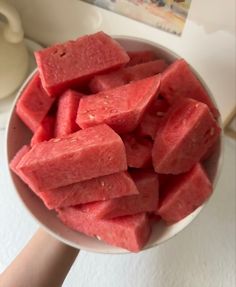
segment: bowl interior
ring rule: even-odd
[[[68,228],[58,220],[55,211],[49,211],[43,204],[17,176],[10,171],[10,178],[11,176],[13,186],[25,206],[34,218],[54,236],[60,240],[74,247],[90,251],[102,253],[125,253],[129,251],[123,249],[111,246],[103,242],[74,231]],[[15,154],[23,144],[28,144],[32,135],[31,133],[21,121],[15,113],[15,102],[13,106],[8,126],[6,148],[7,150],[8,164]],[[158,223],[153,227],[153,231],[150,239],[148,243],[144,248],[147,249],[160,244],[173,237],[187,226],[200,212],[206,203],[205,203],[191,214],[179,222],[170,226],[165,225],[162,221]],[[125,49],[129,51],[146,50],[154,50],[158,57],[166,59],[170,63],[179,58],[179,56],[159,45],[144,40],[128,37],[115,37]],[[215,184],[219,167],[221,146],[221,139],[219,139],[217,150],[214,155],[205,162],[205,166],[209,176],[214,183]],[[25,87],[32,77],[32,73],[20,90],[16,99],[20,96]],[[205,87],[211,95],[204,82],[200,79]]]

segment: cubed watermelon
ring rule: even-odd
[[[54,137],[54,130],[55,118],[51,116],[46,116],[40,125],[35,132],[32,138],[31,139],[31,146],[32,146],[40,142],[47,141]]]
[[[133,66],[139,64],[144,63],[155,60],[157,58],[155,52],[150,50],[145,50],[141,51],[128,51],[127,53],[130,58],[130,60],[127,64],[126,66]]]
[[[92,213],[82,211],[80,208],[72,207],[62,209],[58,210],[58,215],[60,219],[64,224],[73,229],[84,233],[89,236],[95,236],[100,239],[112,245],[123,248],[133,252],[137,252],[141,250],[147,242],[149,238],[151,231],[151,226],[147,215],[143,213],[135,215],[127,216],[114,219],[96,219]]]
[[[154,141],[157,130],[160,128],[163,121],[163,118],[167,111],[168,111],[169,107],[165,100],[161,99],[157,99],[150,108],[144,115],[138,129],[138,133],[142,136],[148,136],[152,138]]]
[[[126,196],[98,202],[86,204],[81,207],[83,211],[93,213],[96,218],[104,218],[109,219],[127,215],[131,215],[143,212],[151,212],[157,210],[159,194],[158,189],[159,189],[158,182],[158,177],[156,173],[151,170],[140,170],[138,171],[134,171],[130,174],[134,180],[139,192],[140,193],[136,195]]]
[[[158,213],[165,221],[169,223],[173,223],[178,221],[182,219],[191,213],[201,205],[208,199],[212,192],[212,185],[203,169],[200,164],[196,164],[191,170],[184,174],[179,175],[175,177],[175,180],[171,181],[166,187],[165,196],[161,201],[159,206]]]
[[[207,150],[216,140],[219,136],[221,130],[206,104],[187,98],[182,98],[173,105],[165,116],[165,120],[161,128],[157,132],[152,153],[153,165],[157,173],[177,174],[182,173],[189,170],[200,160]]]
[[[33,185],[32,187],[31,183],[17,167],[21,160],[23,160],[24,156],[30,151],[30,146],[26,145],[25,145],[21,147],[21,148],[16,154],[13,158],[10,163],[10,168],[15,174],[19,176],[20,179],[24,182],[31,188],[33,188]]]
[[[143,79],[157,74],[160,73],[166,69],[167,65],[167,63],[163,60],[156,60],[146,63],[144,63],[137,65],[129,67],[123,68],[119,70],[108,74],[95,76],[90,83],[90,88],[93,93],[96,93],[107,90],[112,89],[119,86],[125,85],[133,81],[135,81]]]
[[[125,51],[118,42],[114,40],[109,36],[102,32],[100,32],[93,34],[84,36],[74,41],[69,41],[63,44],[58,44],[42,50],[35,52],[35,55],[39,71],[43,86],[49,95],[56,95],[61,93],[67,89],[79,86],[90,79],[97,74],[119,68],[129,62],[129,57]]]
[[[134,134],[127,134],[121,137],[123,141],[125,146],[127,159],[127,163],[129,167],[138,168],[142,168],[152,166],[151,153],[153,144],[151,140],[144,138],[139,138]]]
[[[122,197],[124,196],[138,194],[137,188],[134,182],[130,176],[127,172],[121,172],[96,178],[88,180],[49,190],[45,190],[37,193],[37,195],[41,198],[48,209],[54,209],[58,208],[63,207],[73,206],[85,203],[102,200],[107,200],[113,198]]]
[[[138,126],[145,111],[152,103],[158,92],[160,83],[160,76],[154,76],[138,81],[107,91],[101,92],[95,95],[87,96],[81,98],[76,121],[80,127],[84,129],[101,123],[106,123],[118,133],[127,133],[133,131]]]
[[[129,82],[135,81],[149,77],[155,75],[164,71],[167,67],[168,66],[165,60],[161,59],[159,59],[157,60],[152,61],[145,63],[140,64],[132,67],[123,68],[126,72],[127,77]],[[115,72],[111,73],[113,74],[117,73]]]
[[[37,72],[22,93],[17,103],[16,108],[16,113],[25,124],[29,128],[34,132],[36,131],[42,121],[45,117],[53,103],[54,99],[48,96],[42,86],[40,78]]]
[[[19,175],[18,173],[17,166],[18,164],[21,160],[28,152],[30,150],[30,146],[26,145],[25,145],[23,146],[22,146],[18,152],[17,152],[13,158],[10,163],[10,167],[12,171],[13,171],[18,175]]]
[[[177,98],[188,97],[204,103],[208,106],[216,119],[219,115],[219,112],[210,98],[207,92],[191,70],[191,69],[185,60],[181,59],[176,61],[166,69],[161,78],[161,86],[160,91],[161,95],[167,99],[171,104]]]
[[[75,121],[79,104],[80,99],[83,95],[74,91],[70,90],[68,90],[59,98],[58,102],[58,106],[56,118],[55,131],[55,137],[61,137],[70,134],[79,130],[79,128]]]
[[[124,144],[118,134],[115,133],[111,128],[104,124],[83,130],[80,130],[73,134],[60,138],[53,139],[34,145],[30,151],[23,158],[18,165],[18,168],[31,183],[31,184],[35,186],[35,190],[50,189],[63,186],[101,176],[123,171],[127,169],[126,157]]]

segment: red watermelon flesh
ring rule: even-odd
[[[90,79],[95,75],[119,68],[129,62],[129,57],[125,51],[118,42],[117,42],[109,36],[102,32],[100,32],[93,34],[84,36],[74,41],[69,41],[63,44],[58,44],[42,50],[35,52],[35,56],[43,86],[50,96],[60,94],[67,89],[79,86]]]
[[[161,85],[160,92],[163,97],[166,98],[169,103],[173,103],[176,98],[188,97],[204,103],[209,107],[212,113],[216,119],[219,115],[219,112],[213,103],[208,94],[200,82],[193,73],[188,65],[185,60],[181,59],[182,60],[177,60],[171,65],[165,71],[162,75],[161,80]]]
[[[10,163],[10,167],[12,171],[21,177],[19,174],[17,167],[18,164],[21,160],[28,152],[30,150],[30,146],[26,145],[25,145],[20,148],[20,149],[13,158]]]
[[[31,139],[31,146],[32,146],[40,142],[47,141],[54,137],[54,130],[55,118],[51,116],[46,116],[40,125],[35,132],[32,138]]]
[[[23,161],[24,156],[30,151],[30,146],[26,145],[25,145],[21,147],[21,148],[16,154],[13,158],[10,163],[10,167],[13,172],[20,177],[21,180],[27,184],[30,188],[34,188],[31,183],[18,168],[18,164],[19,164],[22,159]]]
[[[148,136],[152,138],[153,141],[154,139],[157,131],[161,125],[162,124],[164,115],[165,115],[169,108],[169,106],[166,102],[166,101],[159,99],[157,99],[152,105],[149,110],[145,113],[138,129],[138,133],[142,136]]]
[[[46,141],[33,146],[31,150],[24,156],[23,160],[19,163],[18,168],[30,182],[34,185],[36,190],[50,189],[59,187],[101,176],[123,171],[127,169],[126,157],[124,145],[120,137],[111,128],[104,124],[98,126],[79,131],[75,133],[62,138],[51,139],[50,141]]]
[[[107,200],[113,198],[122,197],[124,196],[138,194],[137,188],[134,182],[130,176],[127,172],[121,172],[96,178],[53,189],[49,190],[45,190],[37,193],[40,198],[41,198],[48,209],[54,209],[64,207],[73,206],[90,202],[102,200]]]
[[[55,131],[55,137],[61,137],[70,134],[79,130],[79,128],[75,121],[79,104],[80,99],[83,95],[74,91],[70,90],[68,90],[59,98],[58,102],[58,106],[56,118]]]
[[[137,168],[141,168],[148,167],[152,165],[151,160],[151,153],[153,144],[151,140],[143,138],[139,138],[134,134],[127,134],[122,137],[125,146],[127,159],[127,163],[129,167]]]
[[[152,154],[153,165],[157,173],[178,174],[190,170],[202,157],[210,146],[217,141],[221,130],[211,113],[207,105],[188,98],[184,98],[175,103],[170,109],[166,116],[162,126],[157,133],[154,143]]]
[[[43,88],[38,74],[37,72],[24,90],[19,99],[16,106],[16,113],[25,124],[28,128],[35,132],[40,125],[40,124],[45,117],[52,105],[54,100],[53,98],[49,97]]]
[[[166,69],[168,65],[167,64],[165,60],[161,59],[160,59],[158,60],[157,60],[141,64],[132,67],[124,68],[125,69],[126,69],[129,80],[129,82],[134,81],[135,81],[161,73]]]
[[[137,252],[141,250],[147,242],[149,238],[151,231],[151,226],[148,218],[146,214],[144,213],[112,219],[96,219],[92,213],[82,211],[79,207],[69,207],[58,210],[58,215],[61,221],[66,225],[71,228],[75,230],[83,233],[89,236],[95,236],[100,239],[112,245],[123,248],[133,252]]]
[[[208,199],[211,194],[213,190],[211,183],[208,178],[205,172],[200,164],[196,164],[191,170],[184,174],[178,175],[175,180],[170,183],[166,188],[165,195],[161,202],[158,210],[158,214],[162,217],[162,219],[169,223],[174,223],[182,219],[191,213],[200,206]]]
[[[150,170],[139,170],[131,173],[131,175],[134,180],[139,192],[140,193],[136,195],[126,196],[98,202],[86,204],[81,207],[83,211],[84,210],[93,214],[98,218],[104,218],[109,219],[127,215],[131,215],[143,212],[151,212],[156,210],[158,206],[158,199],[159,195],[158,190],[158,177],[156,173]]]
[[[152,153],[153,165],[157,173],[173,174],[177,174],[185,172],[189,170],[200,160],[207,150],[216,140],[219,136],[221,130],[212,115],[207,105],[188,98],[182,98],[172,106],[166,115],[165,120],[162,126],[158,131],[155,139]]]
[[[146,63],[143,63],[135,66],[127,67],[121,69],[108,74],[95,76],[90,83],[90,88],[93,93],[97,93],[103,91],[115,88],[130,83],[130,82],[140,80],[157,74],[162,72],[166,69],[167,65],[167,63],[163,60],[157,60]]]
[[[86,96],[81,98],[76,121],[79,126],[83,129],[102,123],[106,123],[118,133],[127,133],[132,131],[137,127],[141,120],[144,113],[152,103],[158,92],[160,81],[159,76],[155,76],[138,81],[110,90],[106,91],[90,96]]]
[[[130,58],[130,60],[127,64],[126,66],[133,66],[135,65],[144,63],[155,60],[157,58],[155,53],[153,51],[149,50],[144,50],[142,51],[128,51],[127,53]]]

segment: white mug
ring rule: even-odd
[[[15,8],[4,0],[0,0],[0,14],[3,15],[6,21],[0,21],[0,99],[8,96],[12,94],[21,84],[25,78],[28,71],[29,62],[29,58],[27,49],[24,43],[24,35],[19,15]]]

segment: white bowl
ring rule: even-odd
[[[94,238],[89,237],[78,232],[73,231],[60,222],[54,211],[49,211],[43,204],[17,176],[9,170],[13,187],[26,208],[35,219],[52,235],[61,241],[76,248],[99,253],[127,253],[128,251],[107,244]],[[17,151],[25,144],[29,143],[31,133],[17,116],[15,112],[15,105],[17,100],[35,72],[33,72],[25,82],[21,89],[19,91],[12,109],[7,129],[7,137],[6,148],[8,163],[9,163]],[[173,237],[181,231],[193,221],[206,204],[205,203],[187,217],[175,224],[168,226],[161,222],[158,223],[154,226],[151,237],[149,241],[144,248],[145,250],[158,245]],[[144,40],[136,38],[120,36],[121,37],[115,37],[125,49],[130,51],[143,50],[152,50],[156,52],[159,57],[166,59],[170,63],[179,58],[179,56],[167,49],[157,44]],[[206,162],[205,166],[208,172],[209,176],[212,180],[215,186],[219,171],[219,167],[221,163],[220,157],[221,153],[221,146],[222,136],[219,140],[218,148],[214,155]],[[214,101],[209,90],[206,85],[196,72],[193,70],[204,86],[207,89],[210,96]],[[218,122],[221,126],[221,121]]]

